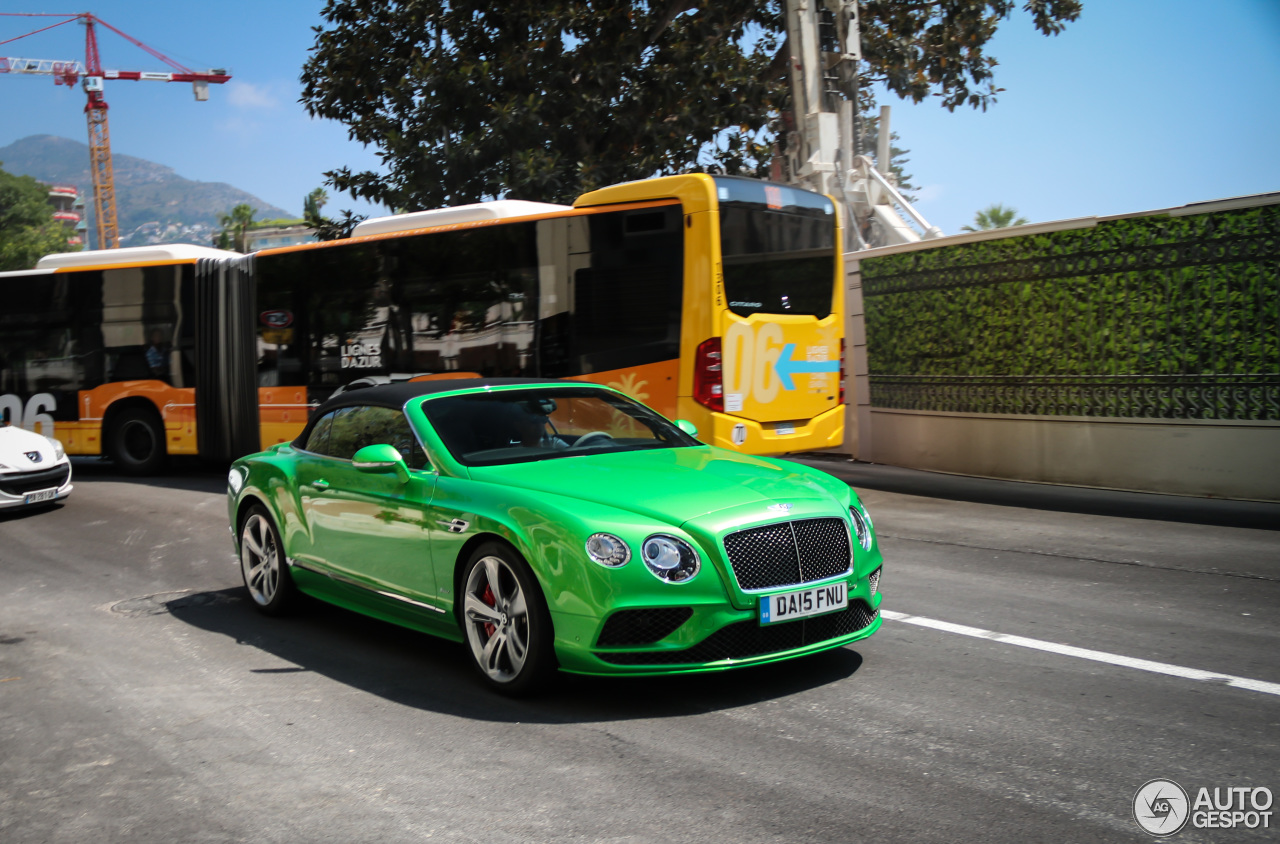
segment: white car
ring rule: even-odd
[[[64,499],[72,492],[71,466],[62,444],[58,440],[6,424],[0,419],[0,509],[37,505]]]

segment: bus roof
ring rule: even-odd
[[[156,262],[191,262],[205,258],[241,257],[240,253],[189,244],[163,244],[150,246],[103,250],[95,250],[52,254],[40,259],[36,265],[38,269],[54,269],[74,267],[102,266]]]
[[[359,223],[352,232],[351,237],[393,233],[453,224],[541,215],[563,211],[572,211],[573,207],[548,203],[519,200],[497,200],[492,201],[375,218]]]
[[[21,270],[0,272],[0,279],[8,278],[27,277],[42,275],[48,275],[53,273],[54,269],[27,269]]]

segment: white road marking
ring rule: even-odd
[[[1280,684],[1119,655],[1057,643],[1033,639],[951,623],[944,621],[886,610],[881,610],[883,618],[956,634],[978,638],[1145,671],[1201,681],[1208,681],[1267,694],[1280,696]]]

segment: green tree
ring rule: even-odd
[[[308,194],[304,201],[304,212],[303,216],[305,221],[309,224],[325,219],[321,216],[321,210],[328,201],[328,194],[324,189],[318,187]]]
[[[321,216],[313,220],[308,220],[307,225],[314,229],[316,237],[319,241],[329,241],[349,238],[355,227],[367,217],[363,215],[353,214],[352,210],[346,209],[341,212],[341,216],[337,220]]]
[[[61,223],[52,218],[53,209],[48,200],[48,188],[31,177],[14,175],[0,169],[0,271],[31,269],[39,259],[49,254],[69,251],[69,230]]]
[[[222,230],[218,236],[216,244],[218,248],[231,249],[243,253],[248,251],[246,233],[255,225],[254,216],[256,212],[250,205],[242,203],[233,207],[230,212],[221,216],[220,223]]]
[[[502,195],[559,202],[608,183],[694,169],[736,173],[762,172],[787,103],[786,72],[790,57],[780,0],[513,0],[504,4],[477,0],[328,0],[310,57],[302,71],[302,101],[312,115],[346,122],[351,138],[378,149],[383,172],[337,169],[326,173],[329,186],[392,207],[420,208],[477,201]],[[935,94],[949,110],[962,105],[985,108],[995,96],[994,59],[984,52],[999,23],[1014,11],[1014,0],[866,0],[861,7],[864,62],[860,77],[916,101]],[[1079,14],[1081,0],[1027,0],[1025,6],[1039,31],[1054,35]],[[867,111],[869,85],[862,87],[860,100]]]
[[[348,238],[358,223],[366,219],[364,215],[356,215],[350,210],[343,210],[337,220],[321,215],[320,210],[328,201],[328,193],[322,188],[316,188],[304,199],[304,223],[313,229],[318,240],[327,241]]]
[[[985,110],[1003,89],[995,85],[996,58],[985,52],[1001,21],[1008,19],[1018,5],[1014,0],[921,0],[912,3],[901,0],[862,0],[859,5],[859,20],[864,66],[863,80],[882,84],[892,93],[917,103],[935,95],[943,107],[953,111],[963,105]],[[1026,0],[1022,8],[1030,15],[1035,29],[1046,35],[1056,35],[1080,15],[1082,0]]]
[[[997,203],[976,212],[973,226],[966,225],[961,227],[961,231],[970,232],[983,231],[1007,227],[1024,225],[1029,222],[1026,218],[1019,215],[1016,209]]]

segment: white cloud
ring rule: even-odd
[[[946,193],[944,186],[940,184],[934,184],[930,185],[925,185],[916,191],[917,200],[915,204],[925,204],[942,198]]]
[[[276,94],[267,88],[250,83],[232,81],[227,84],[228,103],[238,108],[257,109],[275,109],[280,105],[280,101]]]

